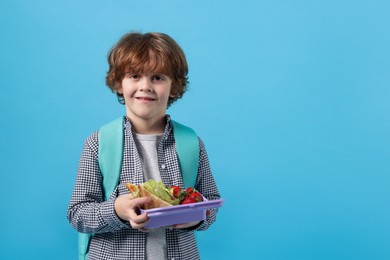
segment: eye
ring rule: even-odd
[[[155,81],[162,81],[166,79],[162,76],[160,75],[154,75],[152,79]]]
[[[136,74],[128,73],[126,76],[126,77],[131,79],[138,80],[140,77],[140,75]]]

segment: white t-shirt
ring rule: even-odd
[[[134,138],[143,167],[144,180],[146,181],[150,179],[157,181],[161,181],[161,176],[159,171],[158,162],[157,148],[163,134],[153,135],[149,135],[134,133]],[[146,234],[146,251],[147,259],[167,259],[166,238],[166,228],[160,228],[158,229],[154,229],[150,231]]]

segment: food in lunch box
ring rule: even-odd
[[[182,204],[187,204],[199,202],[203,201],[203,196],[192,187],[188,188],[185,190],[177,186],[172,185],[168,188],[160,181],[149,180],[141,184],[135,185],[130,183],[126,183],[126,187],[132,194],[133,198],[144,197],[151,197],[151,202],[145,205],[143,209],[148,209],[155,208],[164,207]]]

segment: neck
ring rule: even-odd
[[[164,132],[165,128],[166,121],[165,116],[156,120],[145,120],[137,118],[134,118],[128,117],[129,121],[130,120],[132,127],[132,131],[136,133],[143,134],[160,134]]]

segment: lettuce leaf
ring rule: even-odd
[[[163,200],[173,205],[177,205],[181,202],[180,201],[179,199],[175,199],[171,194],[168,188],[160,181],[157,182],[151,179],[146,182],[143,185],[144,188],[158,197]]]

